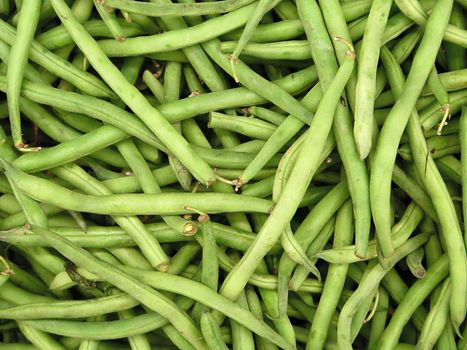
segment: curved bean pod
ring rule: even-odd
[[[364,35],[359,53],[358,77],[356,85],[355,117],[354,126],[354,136],[361,159],[365,159],[368,155],[372,146],[371,144],[373,128],[373,113],[375,96],[376,80],[376,75],[380,48],[383,34],[392,4],[392,0],[377,0],[372,3],[366,26]]]
[[[388,257],[395,251],[390,235],[391,228],[389,210],[391,177],[400,139],[412,111],[435,61],[437,50],[433,49],[440,46],[445,28],[448,21],[452,6],[452,0],[438,2],[428,20],[423,38],[417,51],[403,91],[385,121],[380,133],[376,147],[370,180],[370,191],[371,207],[378,240],[381,247],[381,253],[383,257]]]

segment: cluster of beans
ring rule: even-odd
[[[466,307],[467,293],[466,229],[467,213],[467,0],[221,0],[215,1],[171,0],[0,0],[0,350],[129,349],[133,350],[374,349],[467,349]]]

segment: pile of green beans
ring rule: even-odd
[[[194,350],[295,350],[399,350],[412,349],[467,350],[467,1],[459,0],[0,0],[0,349],[57,350]]]

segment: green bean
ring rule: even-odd
[[[211,112],[209,116],[209,120],[208,127],[213,128],[220,128],[234,131],[247,136],[258,139],[267,140],[274,131],[276,129],[274,125],[255,118],[243,117],[234,117],[219,113],[215,112]]]
[[[441,287],[440,292],[431,311],[428,315],[417,343],[417,347],[421,349],[432,349],[446,324],[448,319],[449,305],[450,283],[449,278],[446,278]]]
[[[288,19],[289,20],[298,19],[298,15],[297,10],[293,3],[287,0],[283,1],[279,3],[278,3],[274,10],[280,18],[284,20]]]
[[[402,39],[398,41],[392,49],[392,53],[396,58],[399,64],[400,63],[404,62],[409,56],[412,52],[415,47],[418,43],[421,37],[423,32],[422,28],[418,28],[411,32],[407,33]]]
[[[400,9],[406,16],[412,20],[418,25],[426,25],[428,16],[425,11],[417,0],[395,0],[396,3]],[[463,28],[459,28],[454,26],[450,24],[447,24],[443,36],[446,41],[453,43],[462,47],[467,47],[467,33]],[[447,16],[448,21],[450,16]]]
[[[52,0],[55,9],[58,13],[63,23],[74,39],[79,38],[80,48],[87,56],[87,57],[104,78],[113,88],[126,104],[130,106],[135,112],[148,126],[155,134],[163,139],[166,145],[173,153],[194,175],[199,180],[203,183],[209,184],[215,181],[215,176],[212,169],[191,150],[187,142],[181,137],[158,111],[151,106],[135,87],[128,83],[120,72],[105,55],[96,43],[73,16],[66,4],[59,0]]]
[[[232,68],[234,71],[234,77],[236,77],[235,67],[233,65],[238,58],[252,36],[255,29],[261,20],[263,16],[278,4],[281,0],[259,0],[252,15],[249,18],[238,41],[234,47],[231,58],[232,62]]]
[[[350,341],[352,344],[355,340],[356,336],[360,331],[367,318],[371,317],[371,313],[370,309],[373,299],[375,299],[373,309],[375,308],[378,301],[378,297],[377,293],[379,288],[377,288],[371,292],[369,296],[361,303],[353,316],[352,321],[350,327]],[[363,270],[362,280],[364,280],[367,274],[368,274],[373,270],[371,269],[379,263],[375,260],[368,263],[364,271]]]
[[[435,65],[427,78],[427,84],[430,88],[441,107],[440,111],[443,113],[443,117],[437,130],[437,134],[441,135],[443,127],[447,124],[447,121],[450,116],[450,102],[449,95],[446,89],[443,85],[440,79]]]
[[[252,106],[248,108],[248,113],[259,118],[264,120],[270,123],[274,124],[278,126],[285,120],[286,116],[285,116],[281,114],[265,108],[257,106]]]
[[[440,283],[447,275],[449,271],[449,258],[444,254],[435,264],[428,269],[424,278],[417,281],[407,292],[395,312],[378,343],[378,348],[385,349],[391,348],[396,344],[406,321],[405,321],[423,301],[426,298],[436,285]]]
[[[163,3],[144,3],[128,0],[105,0],[104,4],[112,7],[130,11],[136,13],[154,17],[165,16],[190,16],[216,14],[230,12],[237,10],[253,2],[253,0],[223,0],[220,2],[215,2],[179,4]]]
[[[225,90],[228,85],[223,76],[215,69],[213,64],[208,58],[206,54],[199,45],[191,45],[193,46],[186,47],[182,50],[186,57],[200,77],[212,91]],[[188,28],[183,18],[171,17],[165,17],[160,20],[171,30],[178,30]],[[194,17],[187,17],[192,19],[196,22],[194,25],[201,23],[201,19],[195,21]],[[170,4],[170,0],[166,0],[167,3]]]
[[[14,148],[11,144],[9,139],[5,133],[5,132],[2,126],[0,126],[0,146],[1,154],[2,154],[1,158],[6,160],[11,161],[17,157],[16,152]],[[6,184],[8,184],[8,180],[6,178],[5,181],[6,182],[4,186],[10,186]]]
[[[118,42],[106,40],[99,41],[99,45],[106,55],[110,57],[119,56],[139,55],[149,53],[162,52],[182,48],[207,41],[244,25],[255,8],[253,3],[221,16],[206,20],[202,23],[189,28],[173,30],[165,33],[157,34],[150,36],[144,36],[133,38],[129,38],[122,43]]]
[[[37,36],[36,40],[46,48],[50,50],[54,50],[73,44],[73,40],[62,24],[42,33]],[[94,37],[111,37],[112,35],[107,28],[102,20],[97,20],[93,19],[83,23],[83,25],[90,34]],[[124,37],[131,37],[143,34],[143,31],[136,25],[127,22],[123,20],[118,19],[118,22],[123,31]]]
[[[49,294],[47,287],[36,277],[32,274],[26,271],[11,261],[7,263],[14,272],[14,273],[10,275],[10,280],[14,283],[19,287],[24,289],[30,292],[38,294]]]
[[[343,12],[339,1],[333,0],[328,1],[318,1],[326,27],[330,37],[333,36],[339,36],[351,43],[356,39],[349,34],[349,29],[347,26]],[[353,111],[355,107],[355,88],[357,76],[357,72],[355,70],[349,79],[347,91],[347,95],[348,103]],[[335,42],[332,42],[338,63],[341,64],[345,55],[345,51],[343,47]],[[356,203],[358,202],[354,202],[354,208],[357,208]],[[363,27],[362,36],[364,29],[364,25]]]
[[[280,198],[268,219],[258,235],[261,239],[257,238],[254,243],[235,267],[233,271],[228,275],[222,287],[221,292],[231,298],[235,298],[239,291],[245,284],[250,276],[258,265],[260,260],[277,240],[291,218],[296,207],[306,189],[311,178],[318,167],[317,159],[310,160],[309,154],[306,150],[310,147],[321,149],[324,148],[328,133],[331,127],[332,117],[328,116],[334,114],[334,110],[337,105],[337,101],[353,68],[354,57],[353,52],[349,49],[347,64],[342,66],[332,84],[333,89],[328,90],[312,122],[312,126],[305,140],[301,151],[283,194]],[[306,181],[300,180],[296,177],[304,173],[308,174]],[[319,158],[319,152],[313,152],[316,158]],[[267,231],[267,237],[264,235]],[[322,119],[326,119],[325,123]],[[316,130],[316,134],[312,131]]]
[[[201,94],[206,92],[205,88],[201,82],[196,74],[196,73],[192,67],[188,65],[184,65],[183,68],[183,73],[188,86],[191,93],[191,95],[197,96],[196,92],[197,93]]]
[[[199,245],[193,242],[183,245],[172,258],[171,264],[168,269],[166,273],[177,275],[184,271],[186,268],[199,252],[201,249]]]
[[[299,20],[284,20],[283,21],[260,24],[256,27],[249,39],[249,43],[260,43],[275,42],[292,39],[301,35],[305,32]],[[237,29],[221,36],[221,40],[239,40],[244,29]]]
[[[10,57],[15,59],[15,64],[11,58],[7,70],[7,79],[8,83],[7,90],[7,98],[10,116],[10,124],[12,131],[13,141],[16,147],[20,149],[28,147],[23,141],[22,135],[19,99],[24,72],[27,64],[29,50],[33,40],[39,18],[39,11],[41,4],[41,0],[26,0],[20,12],[17,27],[17,36],[11,48]]]
[[[132,142],[127,140],[118,144],[117,147],[127,162],[140,183],[144,193],[160,193],[161,191],[157,182],[151,171],[136,147]],[[140,69],[143,63],[143,59],[139,58],[130,58],[125,61],[122,72],[130,83],[134,84],[137,78]],[[189,232],[193,229],[193,224],[177,217],[171,217],[163,217],[164,220],[168,225],[182,233]],[[169,162],[172,158],[169,154]],[[163,253],[159,247],[158,250]],[[171,92],[172,96],[175,92]],[[176,91],[175,94],[179,94]]]
[[[211,221],[209,216],[203,214],[199,220],[201,219],[202,223],[200,229],[202,235],[203,243],[202,260],[201,264],[202,264],[201,282],[213,290],[217,291],[219,276],[219,265],[217,257],[217,246],[215,238],[213,234]]]
[[[352,3],[348,2],[342,4],[342,10],[344,14],[346,21],[349,22],[362,16],[370,12],[370,7],[371,9],[372,2],[367,0],[360,0],[358,1],[353,1]]]
[[[45,80],[44,80],[39,72],[32,66],[28,63],[27,63],[24,69],[24,78],[31,81],[44,83]],[[10,46],[2,41],[0,41],[0,58],[7,66],[7,68],[10,61],[11,63],[10,58]],[[5,112],[8,112],[8,108],[7,111]]]
[[[137,335],[130,337],[128,337],[128,341],[132,350],[150,350],[151,348],[148,337],[146,335],[142,334],[141,335]],[[124,320],[127,319],[131,319],[136,316],[134,312],[131,310],[123,310],[125,311],[120,311],[118,314],[120,319]]]
[[[463,89],[467,86],[467,82],[465,79],[465,69],[461,70],[438,74],[440,82],[444,88],[448,91],[454,91],[458,90]],[[375,107],[379,108],[391,105],[394,103],[394,98],[391,91],[387,91],[382,93],[375,102]],[[421,96],[427,96],[433,94],[433,92],[429,86],[425,86],[425,87],[422,91]],[[421,109],[420,100],[417,104],[417,109]],[[398,60],[399,64],[401,62]]]
[[[45,68],[55,75],[60,77],[71,83],[83,91],[93,96],[104,97],[114,97],[114,95],[102,81],[89,73],[83,72],[79,70],[66,61],[50,52],[37,42],[33,41],[31,45],[30,54],[32,60]],[[11,45],[16,41],[16,31],[4,21],[0,20],[0,39]]]
[[[117,269],[103,262],[99,262],[89,254],[78,249],[64,239],[49,231],[34,226],[33,230],[45,236],[43,237],[54,243],[54,246],[65,252],[69,257],[73,254],[73,258],[84,263],[83,266],[87,265],[91,265],[93,272],[103,273],[102,267],[106,266],[105,278],[114,284],[118,281],[126,280],[125,284],[120,285],[120,281],[117,286],[126,292],[129,289],[133,290],[133,286],[129,286],[129,284],[138,285],[138,298],[144,299],[144,304],[149,307],[159,309],[162,307],[166,308],[167,301],[163,301],[162,296],[156,296],[160,301],[156,305],[150,300],[146,299],[145,294],[146,290],[155,296],[157,292],[153,289],[135,280],[121,271],[117,273]],[[267,327],[267,333],[264,333],[266,329],[248,316],[250,314],[245,315],[243,309],[214,293],[214,294],[202,301],[210,306],[217,300],[216,307],[224,309],[235,307],[235,315],[242,313],[242,315],[238,316],[231,315],[232,312],[225,313],[238,321],[245,322],[248,318],[248,323],[250,327],[258,325],[255,329],[260,334],[271,337],[272,340],[287,349],[292,348],[271,330]],[[197,294],[195,290],[203,289],[205,296],[207,291],[213,292],[208,288],[182,278],[175,276],[164,274],[164,289],[173,291],[170,281],[175,278],[176,283],[176,292],[179,293]],[[167,317],[175,326],[179,325],[180,315],[176,315],[168,314]],[[181,288],[180,282],[190,283],[190,288]],[[201,301],[193,295],[189,296],[196,300]],[[139,273],[139,278],[143,277],[144,273]],[[219,306],[218,303],[220,297],[222,301]],[[177,316],[179,319],[172,319]],[[125,267],[126,272],[129,268]]]
[[[427,145],[433,159],[445,156],[446,155],[459,153],[460,150],[459,139],[457,135],[452,135],[448,136],[441,136],[429,138],[427,141]],[[408,145],[400,148],[398,153],[403,159],[411,161],[412,159],[412,155]]]
[[[111,126],[104,125],[97,130],[71,140],[65,142],[51,148],[43,148],[40,152],[28,153],[26,158],[20,157],[15,161],[15,165],[27,171],[35,172],[41,170],[49,169],[92,154],[98,150],[104,151],[104,148],[124,139],[129,138],[127,134]],[[119,159],[114,159],[110,158],[110,162],[117,166],[125,164]]]
[[[267,102],[267,100],[244,87],[208,93],[183,99],[174,103],[167,103],[160,106],[158,108],[170,122],[176,122],[200,114],[206,113],[214,110],[245,106]],[[293,73],[279,80],[273,82],[283,89],[292,94],[302,90],[318,79],[317,78],[315,67],[309,67],[296,73]]]
[[[114,12],[108,12],[104,3],[94,0],[94,5],[105,25],[109,31],[116,40],[120,42],[124,41],[126,38],[124,35],[122,28],[121,28]]]
[[[134,116],[128,113],[106,101],[100,100],[90,96],[86,96],[53,88],[45,85],[31,82],[24,82],[22,92],[25,97],[35,102],[48,104],[72,112],[84,113],[90,116],[112,124],[119,128],[134,134],[145,142],[160,148],[161,145],[142,122],[135,120]],[[6,81],[0,77],[0,88],[5,91]]]
[[[331,264],[329,268],[328,273],[320,300],[312,323],[307,342],[307,349],[319,349],[324,346],[328,333],[329,326],[345,282],[348,266],[344,264],[340,265]],[[349,200],[339,210],[336,218],[335,229],[335,236],[333,246],[336,248],[350,244],[352,240],[353,227],[352,218],[352,206]]]
[[[405,242],[415,230],[423,218],[424,213],[422,209],[413,202],[408,205],[402,217],[398,223],[392,227],[391,234],[395,244],[395,246],[399,246]],[[360,258],[353,255],[354,246],[349,246],[324,250],[320,252],[316,253],[316,257],[321,258],[330,263],[341,264],[349,264],[364,260],[369,260],[377,257],[377,250],[376,241],[373,240],[369,242],[367,253],[364,257]]]
[[[22,321],[17,321],[19,328],[21,332],[32,344],[36,346],[40,349],[61,350],[65,350],[65,347],[64,347],[52,337],[46,333],[29,326]]]
[[[261,140],[253,140],[242,143],[232,147],[231,149],[238,152],[251,153],[255,153],[257,152],[264,146],[265,142]]]
[[[467,163],[466,159],[467,155],[467,112],[467,108],[463,106],[462,113],[460,119],[460,127],[459,134],[461,149],[460,151],[461,155],[461,166],[458,173],[461,175],[462,188],[463,194],[467,192],[467,185],[465,185],[465,177],[464,175],[467,171]],[[467,205],[466,201],[467,199],[463,199],[463,218],[465,223],[467,220]],[[464,242],[467,242],[467,229],[464,227]]]
[[[345,201],[349,195],[346,183],[341,182],[322,199],[310,212],[296,231],[295,236],[300,245],[307,250],[314,239],[324,233],[323,236],[328,236],[329,227],[333,223],[331,219],[333,215]],[[278,276],[279,290],[279,314],[283,313],[287,304],[287,291],[290,278],[296,265],[287,255],[283,254],[280,260]]]
[[[9,177],[14,175],[14,181],[21,190],[40,200],[51,204],[60,202],[60,206],[70,210],[94,212],[106,215],[155,215],[173,215],[189,213],[186,206],[198,209],[208,213],[227,212],[241,212],[250,211],[269,212],[271,205],[269,201],[246,196],[229,194],[209,193],[186,194],[182,193],[138,194],[97,196],[85,195],[71,191],[44,179],[29,175],[9,166],[7,172]],[[67,197],[69,203],[63,203],[60,199],[62,195]],[[246,198],[249,204],[245,206]],[[229,205],[225,206],[227,200]]]
[[[248,304],[248,306],[251,311],[255,316],[257,318],[261,320],[263,319],[263,312],[260,300],[257,294],[253,288],[247,287],[246,291],[246,295]],[[275,349],[273,350],[279,349],[275,345],[268,340],[255,336],[256,348],[261,349]]]
[[[210,312],[203,312],[201,316],[200,324],[204,339],[205,339],[210,349],[215,350],[222,350],[229,349],[222,338],[220,327]]]
[[[23,193],[17,187],[13,179],[6,175],[15,196],[21,207],[25,217],[28,223],[37,224],[47,227],[48,223],[47,218],[41,206],[35,201]],[[55,273],[60,270],[63,265],[63,260],[60,258],[52,254],[45,248],[36,247],[34,248],[23,248],[23,250],[29,254],[32,253],[39,262],[48,270]],[[2,158],[0,158],[0,162],[4,165],[9,164]],[[4,224],[5,220],[1,223]]]
[[[465,336],[467,332],[466,331],[464,327],[464,331],[463,336],[459,341],[457,345],[457,349],[465,349],[466,345],[466,340]]]
[[[61,320],[59,324],[54,320],[37,320],[23,321],[35,328],[44,330],[48,332],[71,337],[101,340],[106,339],[118,339],[146,333],[162,327],[169,322],[157,313],[151,312],[140,315],[128,320],[91,322],[91,321],[84,322],[65,320]],[[187,309],[193,304],[190,302],[184,304],[179,303],[180,308]]]
[[[164,73],[164,101],[174,101],[178,100],[180,96],[181,84],[182,65],[177,62],[168,62],[165,68]]]
[[[290,345],[276,341],[278,335],[268,334],[259,330],[259,324],[265,324],[243,308],[222,296],[213,292],[211,289],[201,284],[185,278],[172,275],[162,274],[152,271],[151,272],[133,268],[123,267],[123,270],[133,275],[145,283],[154,287],[186,296],[202,303],[212,308],[220,311],[228,317],[233,319],[259,335],[266,337],[278,345],[288,349]]]
[[[436,221],[438,220],[437,215],[430,198],[425,192],[419,185],[419,184],[407,175],[402,169],[395,165],[393,172],[393,179],[394,183],[411,197],[414,202],[421,207],[426,214],[432,219]]]
[[[108,227],[88,226],[85,234],[79,228],[57,227],[52,227],[53,231],[65,237],[72,242],[77,245],[84,248],[104,248],[127,247],[133,246],[136,244],[120,227]],[[242,251],[246,251],[253,240],[254,236],[246,232],[219,224],[213,222],[213,232],[218,244],[238,250]],[[15,245],[27,247],[39,246],[40,247],[47,247],[50,245],[38,235],[30,234],[25,235],[21,232],[7,231],[5,232],[0,232],[0,240]],[[147,229],[160,243],[172,243],[190,241],[195,239],[190,236],[184,236],[173,230],[164,224],[152,224],[147,225]],[[271,249],[270,254],[276,255],[281,251],[279,245],[276,245]]]
[[[441,45],[443,31],[447,24],[453,1],[447,0],[437,3],[426,25],[426,29],[418,50],[417,51],[403,91],[386,119],[381,131],[376,148],[370,181],[370,190],[371,206],[378,239],[383,257],[389,257],[394,250],[390,235],[390,220],[388,207],[389,203],[391,176],[396,155],[396,149],[403,131],[408,121],[411,112],[427,78],[431,69],[431,63],[435,61],[436,51],[432,49]]]
[[[26,291],[18,287],[11,282],[6,281],[0,289],[0,295],[2,300],[16,305],[23,305],[31,303],[48,303],[56,300],[47,296],[39,295]]]
[[[252,332],[246,328],[235,321],[231,321],[232,337],[232,344],[233,350],[240,350],[244,349],[247,350],[251,350],[255,349],[255,347]],[[243,308],[248,309],[248,304],[246,298],[245,292],[242,292],[236,302],[238,304]]]
[[[284,248],[284,251],[287,255],[294,263],[298,264],[305,269],[305,279],[310,271],[319,281],[321,281],[321,276],[319,270],[315,267],[314,262],[307,258],[307,253],[301,247],[298,241],[296,240],[290,227],[286,227],[280,239],[282,247]],[[292,286],[291,281],[288,286],[290,287]]]
[[[424,130],[428,130],[432,128],[437,124],[438,124],[443,117],[443,113],[439,113],[439,105],[437,101],[435,101],[423,109],[420,113],[420,119],[422,123]],[[453,115],[460,111],[465,104],[467,100],[467,89],[465,89],[449,94],[450,100],[450,111],[452,115]]]
[[[16,213],[11,215],[4,219],[0,222],[0,229],[8,229],[23,225],[28,222],[29,218],[28,220],[27,214],[26,216],[24,212],[18,212]],[[61,212],[63,210],[62,209],[55,206],[50,206],[46,205],[48,206],[42,206],[42,207],[44,211],[47,215],[53,215]]]
[[[87,339],[83,339],[80,344],[79,349],[80,350],[98,350],[100,343],[99,341]]]
[[[143,73],[142,78],[144,82],[156,98],[159,103],[160,104],[164,102],[164,88],[162,84],[149,70],[145,70]]]
[[[113,216],[114,221],[119,225],[133,238],[153,267],[165,272],[168,264],[168,258],[160,246],[157,240],[152,237],[138,218],[134,217],[121,217]],[[102,184],[90,176],[82,169],[78,166],[70,164],[53,170],[53,173],[61,178],[71,182],[81,190],[88,194],[101,195],[111,195],[112,193]]]
[[[31,344],[17,343],[8,343],[4,342],[6,343],[0,343],[0,349],[3,350],[37,350],[40,349]]]
[[[266,43],[248,43],[242,50],[242,55],[258,58],[265,60],[283,59],[294,60],[306,60],[311,58],[307,42],[302,40],[291,41],[286,41]],[[220,49],[225,53],[231,53],[239,42],[235,41],[226,41],[221,43]]]
[[[369,181],[367,171],[364,163],[360,159],[351,130],[352,126],[351,117],[346,106],[338,106],[333,125],[333,131],[336,136],[336,143],[347,174],[349,189],[351,196],[356,218],[356,249],[355,253],[357,256],[365,254],[366,246],[368,239],[371,213],[368,192]],[[303,20],[314,59],[319,67],[319,75],[323,84],[323,88],[329,88],[329,85],[337,70],[337,62],[342,64],[342,57],[337,56],[337,61],[332,53],[332,44],[329,40],[326,27],[319,10],[315,6],[311,6],[312,2],[308,2],[308,7],[307,16],[303,15]],[[349,92],[347,97],[351,105],[353,100]],[[352,83],[352,75],[348,81],[349,87]],[[322,42],[326,42],[326,47],[322,46]]]
[[[367,17],[361,17],[354,20],[348,24],[348,30],[349,34],[352,39],[353,40],[357,40],[362,38],[363,37],[366,26],[367,21]]]
[[[420,248],[408,255],[407,256],[405,260],[407,266],[413,275],[418,278],[424,278],[424,277],[426,273],[425,269],[422,264],[422,262],[424,255],[424,249]]]
[[[383,288],[379,288],[377,293],[379,293],[379,302],[376,310],[374,315],[371,320],[370,330],[370,334],[368,342],[368,349],[377,349],[376,345],[380,337],[384,330],[386,323],[388,313],[389,303],[389,297],[387,292]]]
[[[294,98],[286,91],[265,79],[248,67],[247,65],[240,61],[230,61],[220,50],[220,43],[215,39],[204,44],[204,48],[213,60],[223,68],[226,72],[251,90],[292,114],[297,118],[305,123],[309,123],[312,116],[311,111]],[[233,66],[229,62],[233,62]]]
[[[51,232],[36,226],[32,226],[34,231],[53,243],[54,247],[60,251],[65,253],[67,257],[76,263],[99,275],[125,292],[134,297],[152,310],[157,312],[170,321],[184,336],[195,348],[204,349],[205,345],[200,339],[200,334],[193,322],[171,301],[164,297],[155,290],[142,284],[133,278],[121,272],[120,270],[105,262],[100,261],[87,252],[76,248],[65,239]]]
[[[103,314],[129,309],[139,304],[131,297],[125,294],[117,294],[115,295],[92,299],[67,301],[49,301],[46,303],[34,302],[2,309],[0,309],[1,318],[14,319],[35,319],[58,318],[80,318],[97,316]]]
[[[1,1],[0,4],[0,14],[9,14],[10,12],[10,2],[8,1]]]
[[[313,256],[310,259],[311,264],[315,265],[318,259],[315,257],[313,257],[317,252],[323,249],[325,245],[329,240],[333,232],[334,227],[333,225],[335,220],[333,218],[328,221],[324,227],[313,241],[308,247],[306,251],[306,256]],[[300,285],[305,281],[308,276],[309,272],[302,266],[297,266],[297,267],[289,283],[289,289],[296,291],[298,290]]]
[[[423,180],[428,193],[431,197],[440,222],[441,232],[444,238],[446,246],[446,250],[449,256],[451,281],[453,285],[451,291],[450,306],[452,322],[456,331],[458,331],[457,327],[461,324],[465,316],[466,303],[465,298],[461,297],[467,289],[465,258],[465,249],[459,249],[463,244],[462,234],[457,219],[457,215],[452,200],[444,182],[429,153],[423,133],[421,129],[417,113],[413,112],[410,117],[408,127],[408,132],[411,146],[414,152],[415,165],[418,173]],[[399,69],[397,78],[395,77],[391,83],[398,93],[403,83],[403,76]],[[446,232],[450,232],[449,237]]]
[[[116,179],[104,181],[107,187],[115,193],[127,193],[141,190],[141,187],[133,175]],[[163,166],[163,167],[153,170],[153,173],[161,187],[175,182],[178,181],[177,180],[170,166]],[[225,178],[234,179],[239,176],[239,170],[231,169],[217,169],[217,174]],[[273,175],[275,171],[274,167],[261,171],[254,179],[261,179]]]
[[[392,3],[392,0],[379,0],[372,3],[365,30],[360,51],[358,77],[356,88],[354,135],[358,150],[361,158],[365,159],[368,155],[371,149],[371,136],[373,128],[373,112],[375,96],[376,75],[379,55],[379,50]]]
[[[339,349],[352,349],[351,342],[351,326],[352,318],[359,307],[376,289],[388,270],[388,269],[377,263],[361,281],[357,289],[347,301],[341,311],[338,323],[338,343]],[[397,248],[393,254],[389,259],[388,266],[392,267],[400,260],[412,251],[416,249],[425,243],[429,236],[426,234],[420,234],[404,243],[401,247]]]
[[[459,46],[451,43],[447,43],[446,48],[449,59],[448,62],[448,67],[450,71],[455,70],[461,69],[465,68],[466,64],[465,52],[465,48]],[[454,26],[461,29],[465,29],[465,19],[463,14],[463,10],[459,4],[454,4],[454,5],[450,20],[450,23]]]

